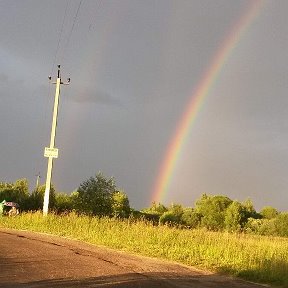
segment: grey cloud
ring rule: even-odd
[[[72,94],[70,98],[73,101],[80,103],[97,103],[105,105],[120,106],[121,106],[121,101],[115,97],[108,93],[104,91],[88,89],[81,89]]]
[[[8,76],[6,74],[2,73],[0,73],[0,82],[1,84],[4,83],[2,84],[7,83],[8,79]]]

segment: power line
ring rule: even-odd
[[[51,73],[51,76],[56,62],[57,55],[59,51],[60,47],[60,45],[62,38],[63,31],[66,18],[69,4],[70,3],[69,0],[67,0],[66,6],[63,19],[61,27],[59,33],[58,41],[56,50],[52,66],[51,71],[50,75]]]
[[[76,13],[74,17],[72,26],[66,42],[66,44],[64,48],[64,51],[66,51],[68,46],[70,43],[70,41],[72,34],[73,33],[76,21],[77,20],[81,5],[83,1],[84,0],[80,0],[79,4],[78,5]],[[63,57],[62,62],[64,62],[64,55]],[[66,53],[63,54],[65,55]]]

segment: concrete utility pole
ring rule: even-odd
[[[39,174],[35,175],[36,177],[36,191],[38,189],[39,185],[39,180],[41,177],[40,172],[37,173]]]
[[[51,82],[56,85],[54,104],[52,123],[51,134],[50,143],[50,147],[45,147],[44,156],[49,158],[48,159],[48,163],[46,181],[46,182],[43,207],[43,215],[46,216],[48,212],[49,200],[52,172],[53,162],[53,158],[58,158],[58,149],[54,147],[55,145],[55,141],[57,122],[58,109],[60,92],[60,86],[61,84],[68,85],[70,82],[70,78],[67,79],[67,83],[63,83],[61,80],[60,71],[60,65],[58,65],[58,71],[57,78],[56,82]],[[49,77],[49,80],[51,80],[51,77]]]

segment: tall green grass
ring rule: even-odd
[[[51,214],[44,218],[41,213],[28,213],[13,217],[0,217],[0,227],[7,228],[22,229],[40,232],[44,232],[76,239],[91,243],[133,252],[144,255],[177,261],[189,265],[229,274],[253,281],[278,285],[288,287],[288,238],[258,236],[243,234],[232,234],[225,232],[213,232],[200,229],[194,230],[181,229],[164,226],[154,226],[146,221],[122,220],[111,218],[102,218],[83,216],[78,216],[73,213],[63,216],[59,216]]]

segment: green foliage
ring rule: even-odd
[[[78,211],[78,213],[80,208],[81,210],[81,200],[79,198],[79,192],[77,191],[73,191],[70,196],[71,206],[72,210]]]
[[[15,181],[14,185],[14,189],[18,191],[22,195],[28,196],[29,192],[29,188],[28,181],[26,178],[21,178],[23,179],[19,179]]]
[[[34,211],[43,209],[44,196],[45,192],[46,186],[45,184],[38,186],[31,194],[29,198],[29,202],[27,205],[26,209]],[[49,197],[49,209],[55,209],[56,199],[56,194],[55,189],[53,185],[51,185]]]
[[[271,219],[254,219],[256,222],[257,220],[260,222],[260,226],[256,234],[262,235],[273,236],[278,236],[280,235],[276,225],[277,225],[276,220],[275,218]],[[253,219],[252,217],[251,219]]]
[[[245,217],[246,219],[250,218],[254,218],[256,219],[261,218],[261,214],[260,216],[256,211],[252,202],[249,198],[243,202],[243,205],[242,203],[245,213]]]
[[[159,222],[161,217],[163,219],[162,215],[168,211],[167,207],[160,203],[152,202],[152,203],[151,207],[143,209],[140,211],[141,215],[141,218],[151,222],[157,225],[158,223],[162,223],[164,221],[162,220],[161,220],[162,222]]]
[[[279,213],[276,209],[270,206],[265,206],[265,208],[264,206],[260,212],[260,214],[263,218],[267,219],[271,219],[276,218]]]
[[[165,224],[174,225],[181,224],[181,218],[184,210],[183,209],[182,205],[178,204],[173,204],[167,209],[169,210],[165,212],[160,216],[159,221],[160,224]]]
[[[117,217],[126,218],[130,215],[130,208],[128,196],[122,191],[117,191],[112,194],[112,207],[113,215]]]
[[[175,225],[179,224],[179,217],[176,215],[171,211],[167,211],[165,212],[161,215],[159,219],[159,223],[162,224]]]
[[[11,201],[15,202],[18,201],[17,193],[18,192],[14,190],[14,188],[13,184],[7,183],[7,185],[3,185],[3,183],[1,183],[0,192],[0,201],[6,200],[7,201]]]
[[[261,234],[260,231],[261,227],[263,224],[263,219],[260,219],[248,218],[247,222],[245,226],[245,232],[250,233],[257,234]]]
[[[181,222],[186,226],[190,228],[197,228],[200,226],[201,220],[201,214],[197,213],[194,208],[185,208],[181,217]]]
[[[49,210],[58,213],[75,211],[81,214],[96,215],[103,216],[107,215],[121,218],[140,219],[147,221],[154,225],[163,224],[167,224],[170,226],[176,226],[180,225],[195,229],[201,227],[211,230],[216,231],[226,230],[232,232],[238,231],[260,235],[288,237],[288,218],[287,213],[280,213],[274,208],[270,206],[264,207],[258,215],[251,200],[249,199],[242,203],[221,195],[211,195],[203,194],[200,199],[196,201],[195,208],[185,208],[179,204],[173,204],[167,207],[160,203],[153,202],[151,207],[138,211],[131,208],[129,204],[129,199],[125,193],[116,189],[115,183],[113,178],[106,178],[99,172],[95,177],[91,177],[87,180],[80,184],[78,190],[73,192],[69,195],[62,193],[56,193],[53,185],[50,190],[49,205]],[[20,206],[20,211],[31,211],[42,210],[45,190],[45,185],[40,186],[29,195],[29,187],[27,179],[19,179],[12,183],[0,182],[0,202],[4,200],[18,203]],[[4,213],[7,212],[8,207],[4,207]]]
[[[284,237],[288,237],[288,212],[284,213],[280,213],[275,219],[275,225],[277,233],[277,235]]]
[[[233,203],[231,199],[225,196],[219,195],[214,196],[210,196],[206,194],[203,194],[201,198],[196,203],[196,211],[202,216],[201,221],[201,225],[204,227],[208,228],[210,230],[220,230],[224,228],[225,226],[225,214],[226,210],[231,203]]]
[[[280,213],[275,217],[277,218],[267,219],[259,219],[249,218],[249,219],[246,225],[246,232],[255,234],[264,235],[279,236],[284,237],[288,237],[288,214],[287,212],[285,213]]]
[[[177,216],[180,221],[182,215],[184,211],[184,209],[182,205],[180,204],[174,204],[174,203],[170,205],[168,209],[168,211],[173,213],[176,217]]]
[[[13,189],[14,184],[12,183],[6,182],[2,182],[1,180],[0,185],[0,192],[6,190]]]
[[[29,190],[28,183],[27,179],[23,178],[18,180],[14,183],[10,183],[0,182],[0,201],[6,200],[8,202],[12,201],[18,203],[22,208],[26,205],[28,197],[29,197]]]
[[[116,190],[116,187],[113,178],[108,179],[104,177],[103,173],[98,173],[95,177],[91,177],[87,180],[81,183],[77,191],[78,193],[77,198],[76,208],[79,212],[83,212],[90,215],[110,215],[113,213],[112,204],[113,202],[112,197]]]
[[[182,205],[178,204],[171,204],[171,206],[167,209],[169,210],[165,212],[160,216],[159,221],[160,224],[165,224],[174,225],[181,224],[181,218],[184,210],[183,209]]]
[[[168,210],[164,205],[160,203],[152,202],[152,203],[151,207],[140,210],[144,213],[151,214],[162,216],[161,215],[164,213],[168,211]]]
[[[64,193],[56,193],[55,196],[55,209],[57,213],[61,213],[65,212],[72,211],[73,207],[72,202],[72,198],[68,195]]]
[[[231,232],[239,231],[243,228],[246,221],[246,216],[244,207],[237,201],[233,201],[228,207],[226,210],[225,217],[225,226],[228,231],[233,231]]]
[[[143,218],[143,216],[142,218],[143,213],[133,208],[130,208],[130,216],[129,214],[130,219],[137,220],[139,220]]]

